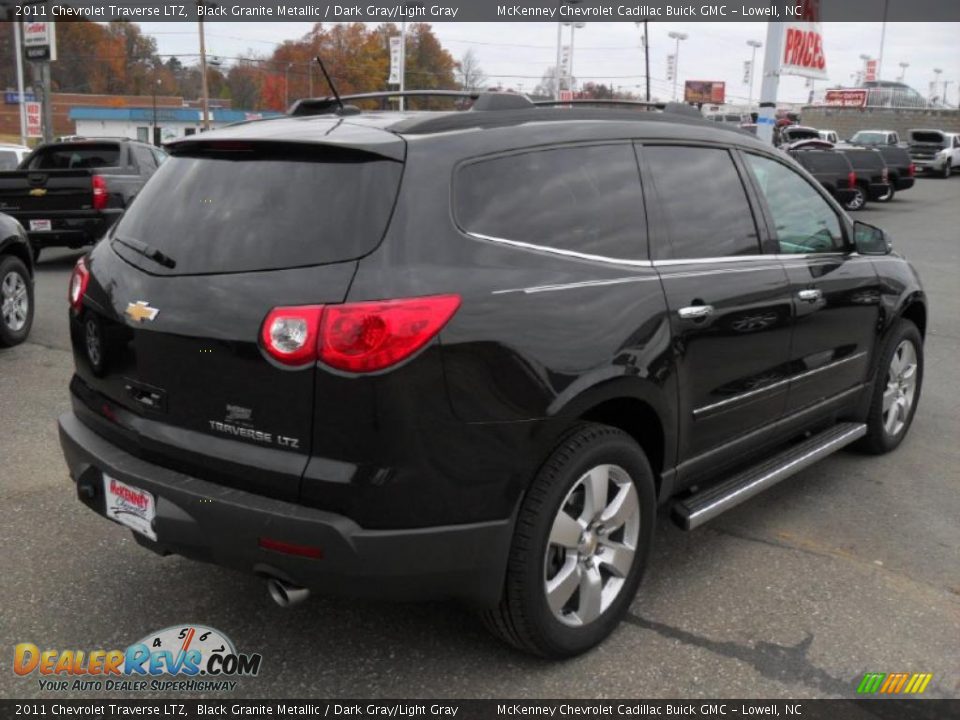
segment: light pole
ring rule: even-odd
[[[583,29],[587,25],[581,21],[576,23],[563,23],[563,25],[569,25],[571,29],[570,32],[570,51],[568,73],[569,71],[569,87],[571,91],[574,89],[574,75],[573,71],[574,53],[575,31],[577,29]]]
[[[204,27],[202,15],[199,20],[199,31],[200,53],[202,81],[202,110],[203,128],[206,132],[210,129],[209,114],[209,98],[206,55]],[[201,5],[201,0],[198,0],[198,6]]]
[[[159,146],[158,138],[157,115],[157,91],[161,84],[161,78],[156,78],[153,88],[153,112],[152,135],[152,144],[155,146]]]
[[[560,97],[561,79],[560,75],[561,69],[562,30],[563,24],[558,22],[557,27],[556,61],[555,65],[554,82],[554,99],[559,101]],[[559,15],[559,9],[565,2],[572,5],[578,4],[582,0],[559,0],[557,6]]]
[[[945,107],[949,107],[947,100],[947,93],[949,84],[951,84],[955,81],[949,80],[943,80],[943,92],[942,101]]]
[[[758,48],[762,47],[763,43],[755,40],[748,40],[746,44],[752,48],[751,62],[750,66],[748,98],[748,104],[752,109],[752,94],[754,82],[755,63],[756,53]]]
[[[901,69],[900,75],[898,79],[899,82],[904,82],[905,78],[906,69],[909,67],[909,63],[905,62],[900,62],[899,65]]]
[[[942,70],[941,68],[934,68],[933,71],[935,75],[935,78],[933,86],[933,96],[935,97],[937,93],[937,87]]]
[[[674,62],[673,100],[677,101],[677,88],[679,72],[679,46],[680,42],[688,38],[688,34],[672,31],[667,34],[668,36],[676,41],[675,45]]]

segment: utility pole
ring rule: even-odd
[[[776,106],[778,93],[780,72],[780,61],[783,38],[783,24],[778,22],[768,22],[760,99],[757,123],[757,136],[760,140],[773,145],[774,127],[776,123]]]
[[[554,89],[554,99],[558,102],[560,99],[560,75],[561,71],[560,67],[561,61],[562,35],[562,23],[558,22],[557,25],[556,62],[555,66]]]
[[[881,35],[879,53],[877,67],[877,79],[879,82],[882,78],[882,69],[885,39],[886,26],[887,22],[889,0],[884,0],[884,6],[881,27]]]
[[[756,40],[748,40],[746,44],[752,48],[752,52],[749,77],[748,104],[752,109],[753,99],[753,95],[756,52],[758,48],[762,47],[763,43]]]
[[[200,53],[202,80],[202,113],[203,127],[205,131],[209,131],[210,127],[209,114],[209,100],[205,40],[203,19],[201,15],[199,19],[199,33]],[[198,9],[202,3],[204,0],[198,0]]]
[[[399,101],[398,108],[400,112],[404,112],[405,106],[405,99],[402,93],[405,91],[405,63],[406,41],[406,21],[401,22],[401,37],[400,60],[400,66],[399,89],[401,94],[398,99]]]
[[[644,40],[645,62],[645,89],[646,101],[651,101],[650,84],[650,55],[648,27],[648,20],[643,20],[644,30]]]
[[[26,130],[26,117],[24,97],[24,87],[23,64],[22,49],[20,36],[21,26],[21,21],[12,21],[11,24],[14,34],[14,42],[16,58],[17,87],[18,93],[18,105],[20,125],[20,135],[21,145],[27,145]]]

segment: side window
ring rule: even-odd
[[[656,188],[659,205],[671,244],[668,256],[675,259],[700,258],[760,254],[758,233],[740,176],[728,152],[724,149],[678,146],[645,146],[642,152]]]
[[[800,175],[785,165],[770,159],[751,154],[746,154],[747,161],[767,202],[774,222],[780,253],[807,253],[840,251],[844,249],[843,235],[837,214],[818,192]]]
[[[475,162],[461,167],[455,181],[455,212],[459,224],[465,231],[492,237],[519,241],[564,250],[621,259],[641,259],[646,257],[646,228],[638,168],[631,144],[575,146],[527,152]]]
[[[153,154],[156,161],[157,166],[161,165],[168,157],[167,153],[159,148],[152,148],[151,151]]]

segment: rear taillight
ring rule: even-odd
[[[267,352],[275,359],[284,364],[294,366],[302,366],[316,361],[320,320],[324,308],[320,304],[310,306],[280,307],[272,310],[264,322],[261,333],[261,341]]]
[[[68,291],[68,299],[71,310],[77,311],[81,308],[83,299],[88,285],[90,276],[84,258],[80,258],[76,263],[71,276]]]
[[[106,181],[102,176],[96,175],[91,177],[92,187],[92,206],[94,210],[102,210],[106,208],[108,200],[108,193]]]
[[[857,181],[857,177],[855,172],[851,170],[848,174],[848,187],[852,190],[856,185]]]
[[[908,171],[908,176],[911,177],[915,177],[916,171],[916,167],[912,162],[909,166]]]
[[[404,360],[421,348],[435,336],[459,308],[461,300],[458,295],[438,296],[334,305],[325,307],[321,324],[319,358],[325,364],[344,371],[360,373],[377,371],[391,366]]]
[[[882,179],[884,183],[888,182],[889,180],[889,173],[888,168],[884,167],[882,171]]]
[[[292,366],[301,366],[318,361],[336,369],[356,373],[375,372],[392,366],[408,358],[429,342],[449,320],[459,307],[461,301],[458,294],[426,297],[320,306],[277,307],[268,314],[261,332],[261,341],[268,354],[280,363]]]

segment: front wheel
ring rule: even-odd
[[[28,336],[33,321],[33,286],[26,267],[19,258],[12,256],[0,256],[0,347],[9,347],[23,342]]]
[[[867,434],[860,442],[861,447],[871,453],[880,454],[893,450],[901,443],[910,428],[920,396],[923,376],[923,349],[922,338],[916,326],[908,320],[900,320],[896,326],[890,331],[881,351],[874,381],[873,394],[867,417]]]
[[[940,174],[943,179],[950,178],[952,172],[952,168],[951,161],[947,160],[944,164]]]
[[[847,211],[857,211],[862,209],[866,204],[866,192],[859,186],[857,186],[852,189],[854,193],[852,197],[845,202],[844,207]]]
[[[579,426],[558,446],[536,476],[521,507],[510,552],[503,596],[497,608],[484,612],[485,623],[497,636],[518,648],[545,657],[559,658],[577,655],[597,645],[615,629],[628,610],[644,572],[653,538],[656,503],[653,473],[641,448],[630,436],[615,428],[596,423]]]

